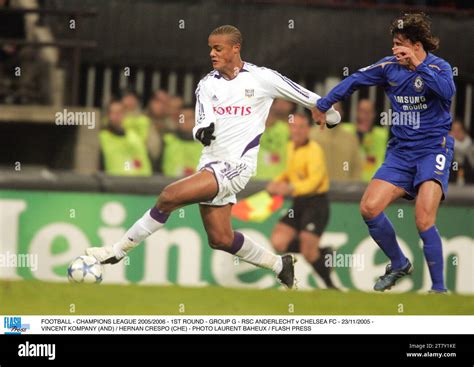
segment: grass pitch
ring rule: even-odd
[[[423,294],[408,293],[398,294],[388,292],[381,294],[357,292],[342,292],[322,290],[308,291],[284,291],[275,289],[263,290],[246,290],[215,287],[189,288],[175,286],[93,285],[61,283],[50,283],[38,281],[0,281],[0,314],[9,315],[470,315],[474,314],[474,296]]]

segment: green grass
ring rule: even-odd
[[[389,293],[379,294],[358,292],[314,291],[248,290],[214,287],[197,288],[127,285],[88,285],[61,283],[51,283],[36,281],[0,281],[0,314],[14,315],[172,315],[396,315],[474,315],[474,296],[448,295],[430,295],[409,293],[399,294]],[[75,313],[70,312],[71,307],[75,307]],[[184,304],[184,312],[179,311]],[[398,312],[402,307],[404,312]],[[293,314],[289,311],[293,307]]]

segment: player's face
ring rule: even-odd
[[[223,70],[233,65],[240,52],[240,45],[236,44],[232,44],[230,37],[227,35],[211,35],[208,40],[208,44],[210,48],[210,56],[213,68],[219,71]]]
[[[412,43],[411,41],[400,34],[396,34],[393,38],[393,43],[392,52],[394,47],[396,47],[401,46],[411,48],[414,52],[416,48],[416,44]],[[404,66],[409,66],[409,61],[407,60],[400,60],[399,63]]]

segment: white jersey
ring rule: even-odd
[[[222,160],[233,162],[243,161],[255,175],[260,138],[265,129],[265,125],[272,102],[276,98],[281,98],[304,106],[309,109],[314,107],[320,96],[306,89],[275,71],[245,62],[238,75],[233,80],[227,80],[216,70],[212,71],[200,81],[196,90],[196,124],[193,131],[194,137],[199,128],[208,126],[213,122],[215,126],[215,138],[209,146],[204,147],[198,169],[210,162]],[[329,124],[339,123],[341,116],[333,109],[327,112],[327,120]]]

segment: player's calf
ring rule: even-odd
[[[86,249],[86,255],[94,257],[103,264],[115,264],[125,257],[127,253],[140,244],[145,239],[162,227],[163,227],[169,216],[168,214],[155,207],[154,207],[149,210],[137,221],[133,225],[119,241],[112,246],[97,247],[93,247]]]
[[[279,281],[288,288],[293,288],[296,283],[296,280],[294,274],[294,264],[297,260],[291,255],[279,256],[253,241],[251,238],[237,231],[234,231],[232,241],[230,245],[220,246],[219,249],[230,253],[249,263],[263,268],[272,270],[276,274]],[[210,243],[221,243],[225,241],[212,241],[211,239]]]

